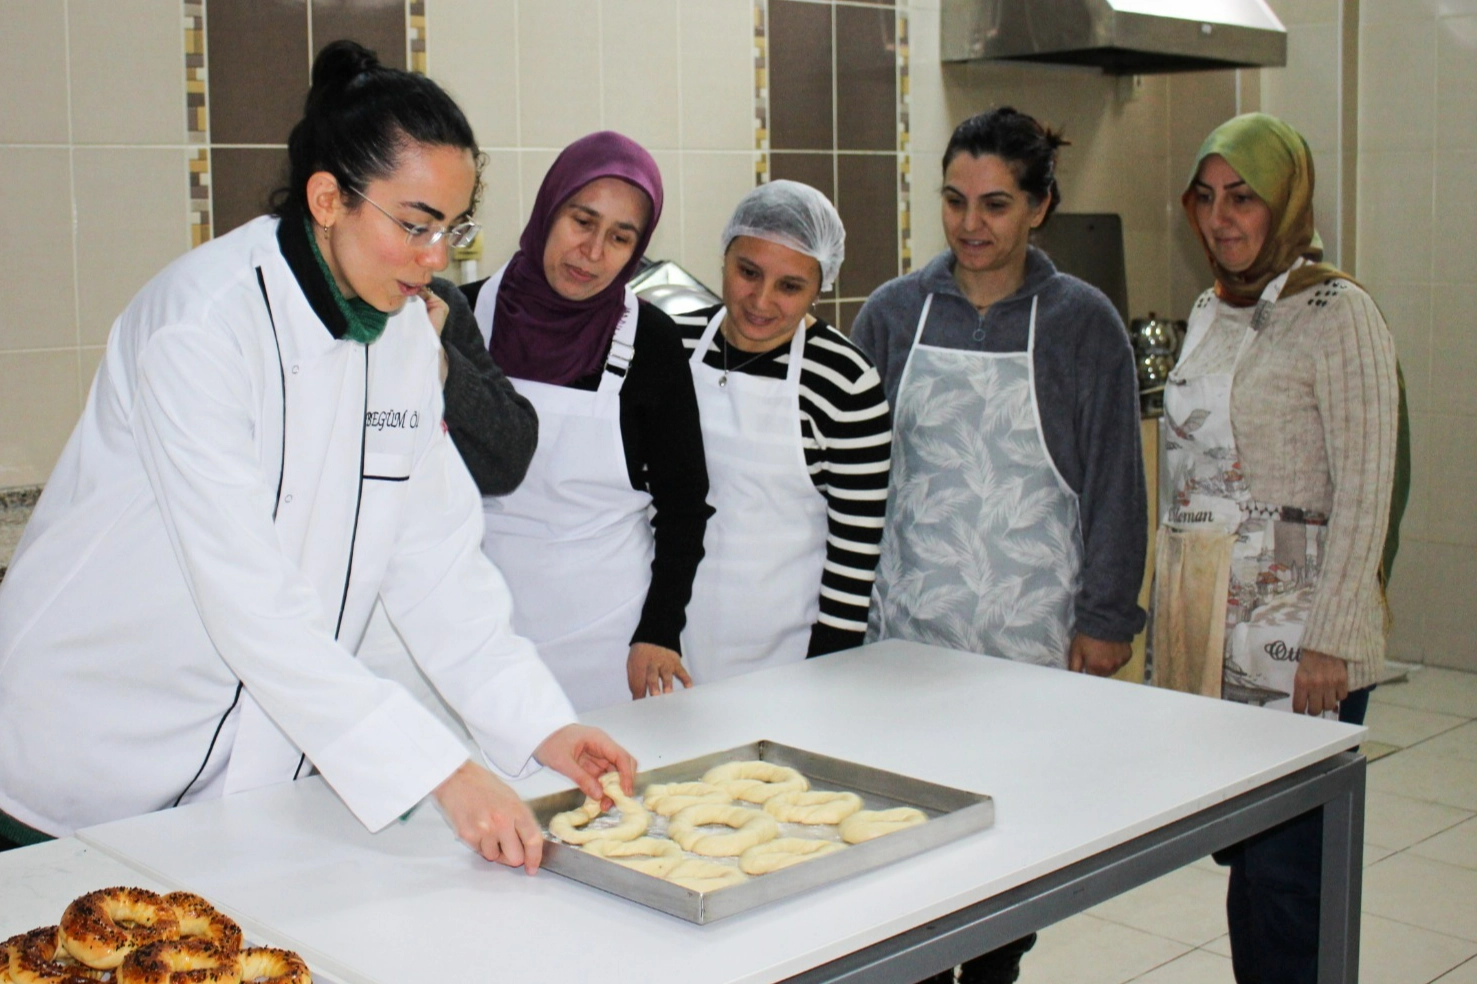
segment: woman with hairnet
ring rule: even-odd
[[[816,188],[779,179],[758,187],[741,199],[722,236],[724,256],[721,306],[675,318],[692,353],[690,364],[700,412],[714,515],[709,521],[683,637],[683,654],[697,684],[862,644],[884,513],[890,453],[891,418],[879,375],[870,360],[837,330],[810,313],[814,301],[833,284],[844,255],[844,228],[832,204]]]

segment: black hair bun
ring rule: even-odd
[[[375,52],[354,41],[345,39],[332,42],[323,48],[314,60],[311,76],[312,93],[345,87],[361,75],[379,69],[381,65]]]

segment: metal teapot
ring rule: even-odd
[[[1135,354],[1135,362],[1143,412],[1147,415],[1156,415],[1161,410],[1163,389],[1169,373],[1176,364],[1186,329],[1186,322],[1159,318],[1153,311],[1148,317],[1133,319],[1129,331]]]

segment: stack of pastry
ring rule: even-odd
[[[84,894],[67,906],[58,925],[41,927],[0,943],[0,984],[90,984],[99,980],[125,984],[311,984],[311,975],[304,961],[295,952],[263,947],[243,947],[240,927],[198,895],[182,892],[161,895],[139,888],[116,887]]]
[[[700,781],[649,786],[639,802],[625,795],[614,772],[602,777],[602,787],[621,814],[616,825],[591,826],[603,813],[600,802],[589,798],[581,808],[554,816],[549,823],[550,833],[595,855],[697,891],[709,891],[842,850],[846,844],[855,844],[927,821],[926,813],[909,807],[880,811],[863,811],[861,798],[852,792],[810,791],[810,782],[796,769],[760,761],[726,763],[709,770]],[[780,823],[835,827],[840,840],[811,837],[780,837]],[[667,838],[647,836],[653,812],[667,819]],[[736,859],[737,866],[716,862],[713,858]]]

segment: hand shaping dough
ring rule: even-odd
[[[663,816],[670,817],[686,807],[701,804],[730,804],[733,798],[721,787],[704,782],[684,782],[649,786],[645,791],[643,799],[646,808]]]
[[[927,815],[918,809],[906,807],[877,811],[858,811],[840,822],[838,830],[843,840],[850,844],[855,844],[927,822]]]
[[[746,850],[739,858],[739,868],[748,875],[766,874],[798,863],[820,857],[844,849],[844,845],[833,841],[793,837],[789,838],[779,838]]]
[[[742,882],[747,880],[747,876],[736,868],[714,862],[697,859],[688,859],[679,864],[664,877],[667,881],[698,892],[707,892]]]
[[[638,802],[626,796],[620,787],[618,773],[606,773],[600,780],[603,789],[621,811],[622,821],[614,827],[599,829],[581,829],[602,813],[599,801],[588,799],[580,808],[555,815],[549,822],[548,831],[566,843],[582,845],[598,839],[633,840],[643,835],[649,827],[649,814]]]
[[[629,841],[598,839],[585,845],[584,850],[588,853],[610,860],[637,871],[658,877],[664,877],[686,859],[678,845],[669,840],[647,837],[642,837]]]
[[[787,792],[802,792],[809,789],[809,781],[795,769],[761,761],[742,761],[722,764],[707,771],[702,778],[704,782],[720,786],[735,798],[758,804],[762,804],[775,795]]]
[[[668,836],[682,846],[683,850],[710,857],[733,857],[756,845],[774,839],[778,833],[778,824],[768,814],[743,807],[714,804],[701,804],[683,809],[671,819],[668,828]],[[719,824],[734,828],[734,833],[722,834],[706,833],[698,828],[710,824]]]
[[[813,791],[781,793],[772,797],[764,804],[764,810],[781,822],[809,824],[837,824],[862,808],[862,800],[857,794],[849,792],[834,792]]]

